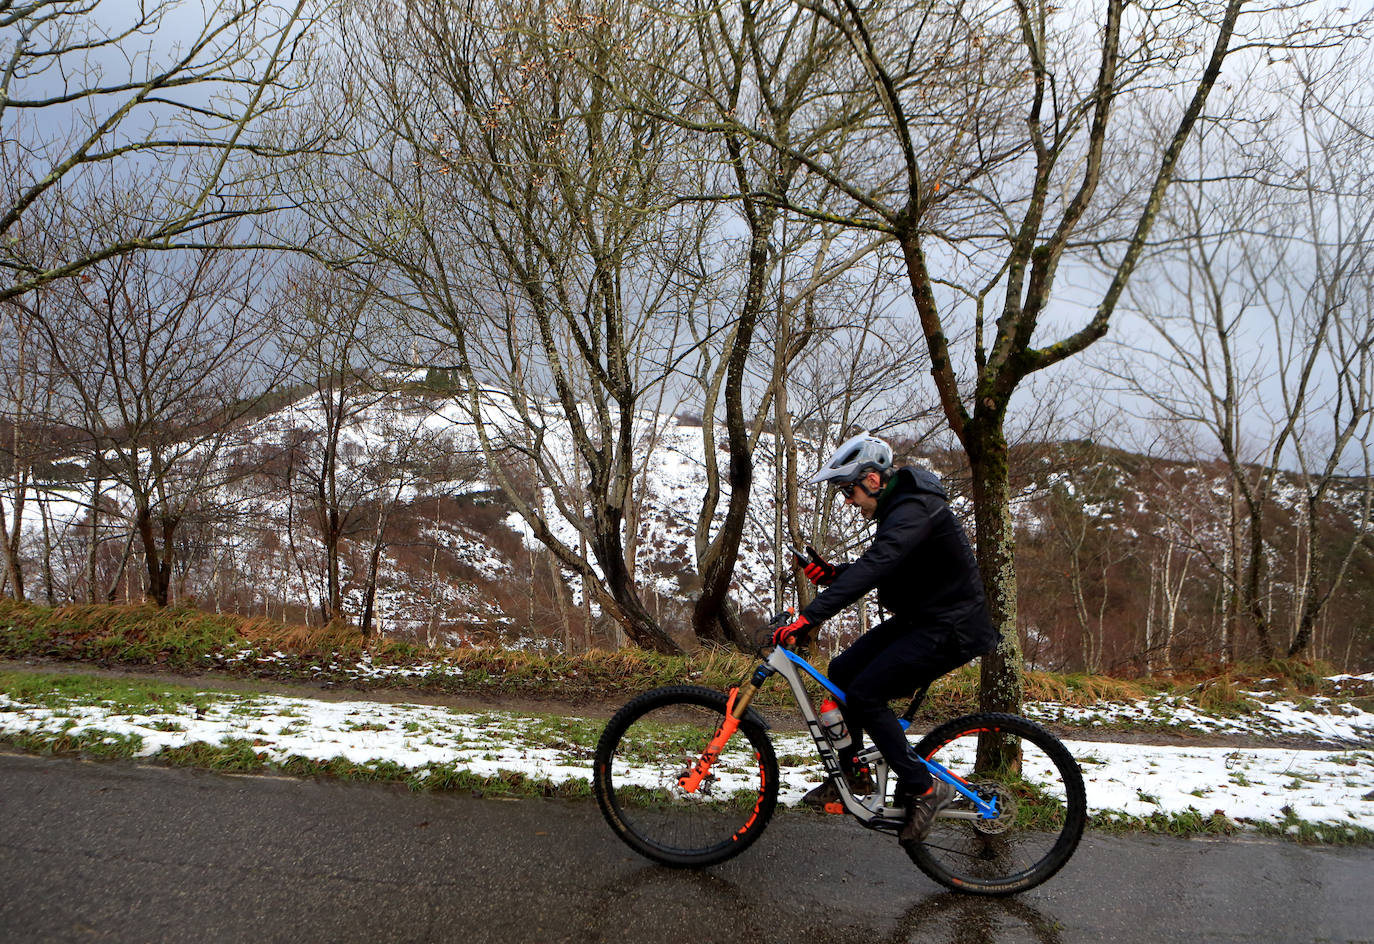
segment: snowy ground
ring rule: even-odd
[[[104,733],[109,741],[133,741],[136,755],[150,756],[165,748],[241,740],[270,763],[295,756],[313,760],[346,759],[360,765],[395,764],[423,780],[431,770],[464,770],[483,777],[514,773],[555,783],[590,779],[590,762],[601,722],[494,712],[471,713],[430,706],[383,704],[365,701],[327,702],[298,698],[205,692],[192,703],[169,703],[164,710],[134,712],[87,698],[56,705],[49,696],[45,706],[0,694],[0,735],[56,736]],[[1256,731],[1272,732],[1279,722],[1306,736],[1316,733],[1345,745],[1315,750],[1276,748],[1184,747],[1073,739],[1067,742],[1084,770],[1091,811],[1131,816],[1218,811],[1235,821],[1289,823],[1295,820],[1374,830],[1374,715],[1341,705],[1302,709],[1289,702],[1274,702],[1255,718]],[[787,766],[783,768],[781,801],[790,804],[821,779],[819,766]],[[1204,717],[1176,700],[1165,707],[1176,725],[1217,731],[1216,719]],[[774,739],[779,757],[814,755],[814,748],[804,735],[778,734]],[[1149,702],[1132,706],[1098,707],[1088,723],[1147,712]],[[1027,714],[1061,719],[1079,710],[1044,703],[1027,706]],[[1225,730],[1240,730],[1240,722],[1230,719]]]

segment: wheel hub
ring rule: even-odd
[[[1000,782],[990,781],[970,783],[978,795],[985,800],[995,798],[997,803],[997,816],[993,818],[978,817],[972,821],[975,829],[984,835],[994,835],[1006,832],[1015,823],[1017,811],[1017,801],[1015,795]]]

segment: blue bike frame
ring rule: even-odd
[[[846,778],[840,775],[839,757],[824,733],[800,673],[808,675],[841,703],[846,703],[844,692],[803,658],[785,647],[775,647],[754,675],[755,686],[770,674],[780,674],[787,680],[820,753],[823,765],[838,787],[843,805],[851,813],[867,823],[890,812],[880,805],[875,808],[864,804],[849,791]],[[941,815],[953,818],[996,819],[999,814],[997,797],[983,800],[969,784],[936,761],[921,757],[921,761],[933,776],[950,785],[974,806],[970,812],[950,812]],[[869,748],[860,755],[861,759],[875,764],[882,759],[876,748]],[[877,803],[882,804],[886,786],[884,774],[879,781],[881,788]],[[903,720],[899,722],[906,731],[911,722]]]

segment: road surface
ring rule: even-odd
[[[756,846],[731,862],[700,872],[663,869],[635,855],[609,832],[592,801],[510,801],[449,794],[416,794],[391,786],[345,784],[2,754],[0,758],[0,942],[430,942],[615,942],[619,944],[954,942],[958,944],[1357,941],[1374,941],[1374,849],[1309,848],[1270,840],[1180,840],[1088,835],[1071,863],[1045,886],[1009,900],[980,900],[948,893],[916,871],[894,842],[840,817],[780,814]]]

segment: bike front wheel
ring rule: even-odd
[[[1079,843],[1086,821],[1086,801],[1081,769],[1065,746],[1041,726],[1017,716],[984,712],[949,721],[928,734],[916,747],[918,755],[940,763],[984,799],[997,798],[997,817],[985,819],[976,812],[972,803],[960,796],[954,805],[935,819],[925,841],[908,849],[909,856],[927,875],[949,888],[978,894],[1005,895],[1027,890],[1047,880],[1067,862]]]
[[[594,763],[593,792],[607,821],[626,843],[653,861],[672,866],[707,866],[737,855],[755,841],[775,810],[778,792],[778,764],[764,726],[754,717],[746,716],[696,791],[687,792],[678,781],[701,757],[725,720],[727,697],[718,691],[692,686],[676,686],[650,691],[634,698],[613,716],[599,740]]]

